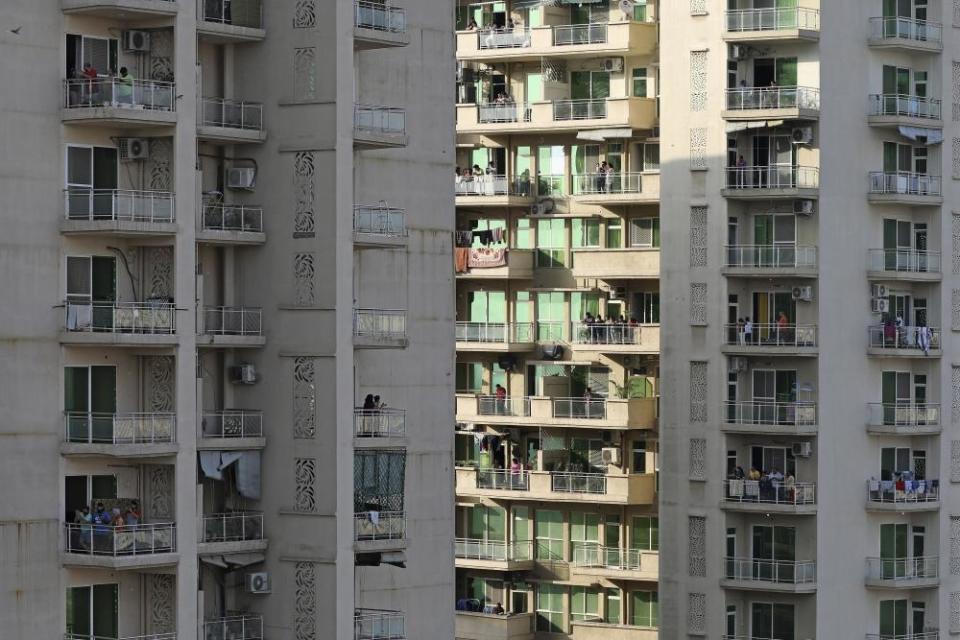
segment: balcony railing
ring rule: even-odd
[[[816,483],[804,482],[795,482],[791,484],[784,480],[763,480],[731,479],[725,481],[724,501],[748,504],[758,504],[792,506],[812,505],[816,504]]]
[[[870,557],[866,558],[867,568],[867,578],[874,580],[887,580],[891,581],[910,580],[935,579],[939,577],[939,556],[924,556],[920,557],[889,558],[877,557]]]
[[[66,313],[65,328],[71,332],[91,332],[141,334],[173,334],[175,330],[175,309],[173,303],[157,302],[90,302],[66,301],[65,306]]]
[[[356,131],[386,135],[405,135],[405,109],[371,105],[356,105],[354,115],[354,125]]]
[[[149,80],[121,79],[117,77],[69,79],[64,81],[64,107],[68,109],[103,107],[117,107],[148,111],[164,111],[171,112],[175,110],[175,85],[171,82]]]
[[[729,580],[799,585],[816,583],[816,563],[765,559],[724,557],[725,578]]]
[[[455,558],[502,562],[531,560],[533,556],[532,541],[515,541],[507,543],[503,541],[466,538],[456,538],[455,543]]]
[[[641,327],[636,325],[616,324],[605,324],[572,322],[571,339],[572,344],[626,345],[637,345],[641,343]]]
[[[775,165],[761,166],[728,167],[726,171],[726,189],[754,190],[763,189],[815,189],[819,187],[819,168],[807,166]]]
[[[751,334],[745,334],[742,325],[736,324],[724,324],[725,343],[730,346],[752,347],[760,349],[766,347],[791,347],[795,348],[808,347],[816,347],[818,343],[817,336],[817,325],[809,324],[798,324],[786,323],[782,325],[774,323],[752,324],[752,330]]]
[[[867,502],[877,504],[906,505],[911,504],[934,503],[939,501],[939,480],[880,480],[872,479],[867,481]]]
[[[602,119],[607,117],[607,104],[605,99],[579,99],[577,100],[567,99],[553,101],[553,119],[556,121],[561,121],[587,119]]]
[[[455,196],[492,196],[515,195],[527,197],[533,195],[533,187],[530,179],[516,178],[511,179],[504,175],[488,175],[474,176],[467,173],[455,180]]]
[[[372,409],[354,408],[354,435],[360,437],[402,437],[405,433],[405,410],[388,408]]]
[[[726,90],[726,109],[731,110],[788,109],[820,110],[820,90],[815,88],[798,86],[777,86],[775,87],[740,87]]]
[[[601,546],[594,543],[578,543],[573,549],[572,565],[579,567],[598,568],[639,571],[642,567],[642,551],[638,549],[622,549],[618,547]]]
[[[884,325],[876,325],[868,328],[868,346],[872,349],[914,349],[926,353],[931,349],[940,349],[941,343],[941,333],[939,328],[908,326],[897,326],[892,323]]]
[[[552,174],[538,174],[536,177],[537,191],[537,195],[541,197],[562,197],[566,195],[566,178],[564,175]]]
[[[239,614],[220,618],[208,619],[203,621],[203,640],[263,640],[263,619],[261,615],[253,614]]]
[[[873,271],[881,271],[919,273],[941,273],[941,252],[927,251],[919,251],[908,249],[868,249],[868,270]]]
[[[759,8],[735,10],[727,10],[726,15],[726,28],[728,32],[772,31],[776,30],[799,29],[816,31],[820,29],[820,15],[819,10],[800,7],[790,8]]]
[[[529,397],[510,397],[498,398],[495,396],[478,396],[478,413],[482,416],[504,416],[527,417],[531,416],[531,401]]]
[[[263,130],[263,107],[262,103],[210,97],[201,98],[200,120],[198,124],[204,126],[230,128],[257,131]]]
[[[205,203],[203,207],[202,224],[202,230],[219,231],[246,232],[263,233],[263,209],[259,206],[255,206],[231,204],[230,205],[222,204]]]
[[[371,309],[360,308],[354,310],[354,317],[353,332],[356,337],[370,337],[380,339],[401,339],[407,336],[407,310]]]
[[[941,119],[941,100],[918,96],[891,94],[870,94],[869,99],[869,116],[902,116],[935,120]]]
[[[118,414],[89,412],[66,412],[65,417],[65,441],[69,443],[82,444],[162,444],[175,442],[176,414],[171,412],[129,413]]]
[[[456,341],[461,342],[486,343],[525,343],[534,341],[534,324],[529,322],[513,323],[456,322]]]
[[[724,403],[724,420],[728,423],[747,425],[791,426],[813,426],[817,424],[817,406],[815,402],[778,402],[770,400],[728,401]]]
[[[485,489],[519,491],[529,491],[529,474],[523,471],[515,471],[504,469],[477,469],[476,474],[476,485],[478,489]]]
[[[101,556],[124,557],[176,552],[176,525],[172,523],[145,524],[114,526],[103,524],[84,524],[65,524],[65,549],[67,553]]]
[[[204,333],[214,335],[249,336],[262,336],[262,309],[253,307],[220,307],[204,307]]]
[[[931,175],[908,172],[869,172],[869,194],[892,195],[940,196],[942,194],[941,187],[941,177]]]
[[[607,478],[605,474],[597,473],[552,472],[550,475],[551,479],[551,491],[561,493],[580,493],[601,495],[607,493]]]
[[[388,6],[382,3],[359,0],[354,3],[355,9],[355,27],[361,29],[368,29],[398,34],[405,33],[407,28],[405,10],[401,8]]]
[[[583,24],[554,26],[552,30],[553,32],[553,45],[556,46],[598,44],[606,43],[608,39],[608,31],[607,24],[601,23],[594,23],[592,24]]]
[[[355,640],[406,640],[404,613],[398,611],[370,609],[356,609],[354,619],[355,625],[354,636]]]
[[[935,630],[928,630],[904,634],[866,634],[865,640],[939,640],[940,636],[939,631]]]
[[[206,543],[263,540],[263,512],[230,512],[206,515],[202,517],[203,528],[201,542]]]
[[[144,222],[151,223],[170,223],[174,221],[174,193],[160,191],[147,191],[120,189],[95,189],[87,187],[70,187],[64,190],[65,204],[65,215],[67,220]]]
[[[89,634],[82,634],[69,632],[64,634],[64,640],[177,640],[177,634],[174,632],[158,633],[154,633],[132,636],[122,636],[117,639],[111,637],[108,639],[102,636],[92,636]]]
[[[235,26],[260,29],[263,25],[261,0],[244,0],[240,2],[233,0],[198,0],[199,17],[201,21],[220,23]]]
[[[914,19],[915,18],[891,16],[893,17],[876,17],[870,18],[870,27],[871,39],[876,40],[900,39],[920,42],[930,42],[938,45],[942,43],[942,27],[940,23]]]
[[[531,46],[531,30],[524,28],[517,27],[515,28],[492,28],[482,29],[478,31],[478,44],[480,50],[485,50],[511,48],[525,48]]]
[[[554,398],[552,402],[553,406],[553,418],[597,419],[601,420],[606,418],[606,414],[607,404],[605,398]]]
[[[397,540],[402,540],[405,536],[405,515],[403,511],[369,511],[355,513],[354,522],[354,533],[356,541]]]
[[[940,424],[940,405],[924,403],[920,404],[905,402],[903,403],[868,403],[868,424],[872,426],[895,426],[912,427],[935,426]]]
[[[407,237],[407,230],[405,223],[405,211],[401,209],[388,207],[384,202],[381,206],[368,206],[358,205],[354,207],[354,233],[388,237]]]
[[[483,103],[477,105],[478,111],[478,122],[482,124],[502,123],[531,122],[532,112],[530,105],[523,103],[519,103],[508,101],[500,103]]]
[[[227,409],[218,411],[202,412],[202,435],[206,438],[244,438],[263,437],[263,416],[262,411],[256,410],[234,409]]]
[[[573,195],[614,194],[637,194],[642,193],[642,173],[636,172],[618,172],[616,173],[609,173],[573,174]]]
[[[776,245],[726,245],[725,250],[725,266],[729,268],[769,269],[817,268],[817,247],[792,244],[778,244]]]

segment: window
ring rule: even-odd
[[[512,532],[512,542],[517,543],[529,543],[531,539],[530,530],[530,514],[529,507],[523,506],[516,506],[512,508],[512,517],[513,521]],[[513,551],[515,560],[527,560],[531,559],[529,553],[529,544],[516,544]]]
[[[90,586],[71,587],[67,589],[66,606],[66,629],[68,637],[118,638],[118,584],[99,584]]]
[[[563,560],[563,517],[560,511],[537,509],[535,513],[536,559],[544,560]]]
[[[654,516],[633,516],[631,523],[630,548],[639,550],[652,551],[658,550],[659,546],[659,526],[658,517]]]
[[[570,529],[571,555],[572,557],[576,549],[586,546],[599,546],[599,526],[600,518],[599,514],[576,511],[570,513]]]
[[[70,442],[112,443],[114,434],[112,416],[116,411],[116,366],[71,366],[65,368],[65,388],[64,409],[69,427],[68,435]]]
[[[456,377],[455,384],[458,392],[480,394],[483,390],[483,381],[484,367],[482,363],[472,362],[458,362],[455,367]]]
[[[655,591],[634,591],[630,593],[631,611],[631,625],[638,626],[654,627],[658,626],[658,593]]]
[[[517,220],[515,241],[515,248],[520,249],[533,249],[535,245],[534,236],[534,230],[530,219],[526,218],[521,218]]]
[[[908,603],[907,599],[901,599],[897,600],[880,600],[880,612],[879,629],[881,636],[886,637],[907,637],[908,631],[908,623],[907,619]],[[922,626],[919,630],[915,629],[918,633],[922,630]]]
[[[585,587],[575,586],[571,588],[571,608],[570,615],[572,620],[582,620],[591,619],[595,620],[599,618],[599,608],[600,590]]]
[[[643,143],[643,171],[660,171],[660,147],[659,143]]]
[[[640,68],[634,68],[632,71],[632,97],[647,98],[647,70],[644,66]]]
[[[536,617],[536,625],[537,631],[556,633],[563,633],[563,595],[565,587],[559,585],[547,583],[540,583],[537,588]]]
[[[557,268],[564,267],[566,263],[565,236],[565,227],[563,219],[554,219],[550,220],[539,220],[537,226],[537,238],[536,267],[541,268]]]
[[[571,243],[573,248],[600,247],[600,220],[593,218],[576,218],[571,221],[572,235]]]
[[[564,306],[565,294],[561,292],[537,292],[537,341],[556,341],[563,339],[564,315]]]
[[[113,38],[102,38],[71,34],[66,34],[66,77],[71,78],[83,69],[86,64],[90,64],[101,78],[118,72],[118,40]]]
[[[620,218],[608,219],[606,227],[606,247],[612,249],[619,249],[622,245],[622,222]]]
[[[505,540],[505,510],[500,507],[476,505],[469,510],[468,531],[468,537],[478,539],[501,542]]]
[[[606,588],[606,606],[605,610],[606,622],[613,624],[620,624],[621,614],[621,597],[619,589],[613,588]]]
[[[646,473],[646,457],[647,453],[646,446],[646,440],[640,439],[635,439],[631,441],[631,456],[632,454],[631,469],[632,473],[637,474]]]
[[[117,149],[105,147],[70,146],[66,150],[66,185],[68,193],[67,204],[67,217],[78,219],[101,218],[111,219],[115,208],[113,193],[118,187],[118,168]]]
[[[571,71],[570,76],[570,92],[572,100],[600,100],[610,97],[610,73],[606,71]]]
[[[630,247],[641,247],[656,248],[660,246],[660,231],[659,218],[653,217],[645,218],[632,218],[630,221]]]
[[[660,324],[660,318],[659,314],[660,308],[659,292],[641,292],[638,296],[639,302],[638,314],[636,309],[634,314],[641,324]]]
[[[647,4],[646,0],[637,0],[634,2],[633,21],[640,22],[644,22],[648,20],[647,9]]]

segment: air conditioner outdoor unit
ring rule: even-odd
[[[241,364],[230,368],[231,382],[235,384],[240,384],[251,385],[257,383],[257,374],[255,366],[252,364]]]
[[[531,215],[545,215],[553,212],[555,208],[555,201],[551,198],[543,198],[531,206]]]
[[[609,72],[622,72],[624,68],[624,59],[617,57],[613,58],[606,58],[602,60],[601,70]]]
[[[240,168],[229,168],[227,174],[227,187],[232,189],[243,190],[253,190],[255,184],[256,170],[251,167],[244,167]]]
[[[729,363],[729,371],[741,372],[747,370],[748,364],[746,358],[740,357],[731,357]]]
[[[798,127],[793,129],[791,136],[791,141],[795,144],[800,144],[805,145],[813,143],[813,127]]]
[[[562,359],[564,352],[563,346],[555,343],[554,344],[544,345],[542,352],[544,360],[558,360]]]
[[[873,284],[871,287],[871,293],[872,297],[877,298],[886,298],[888,295],[888,291],[886,285],[882,284]]]
[[[603,447],[601,451],[602,460],[605,464],[620,465],[620,449],[615,447]]]
[[[871,311],[875,313],[889,313],[889,300],[886,298],[874,298],[871,302]]]
[[[746,46],[742,45],[737,45],[735,44],[730,46],[730,50],[729,52],[731,60],[741,60],[746,58],[748,50]]]
[[[811,286],[797,286],[792,288],[792,298],[799,301],[810,302],[813,298],[813,290]]]
[[[135,30],[130,31],[124,31],[122,35],[123,47],[124,51],[131,52],[150,52],[150,35],[149,31]]]
[[[609,292],[609,299],[613,300],[624,299],[627,293],[626,287],[619,286],[611,288]]]
[[[804,457],[810,457],[812,454],[812,444],[809,442],[793,442],[792,445],[792,451],[795,456]]]
[[[815,210],[815,201],[808,199],[794,201],[794,213],[799,215],[808,216],[813,214]]]
[[[268,572],[250,573],[245,575],[245,585],[247,593],[256,594],[266,594],[271,592],[270,578]]]
[[[142,161],[148,159],[149,155],[149,140],[145,138],[120,138],[118,146],[118,153],[120,161]]]

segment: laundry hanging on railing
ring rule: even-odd
[[[455,273],[465,273],[468,271],[468,267],[471,249],[464,247],[455,247],[454,252]]]
[[[261,460],[259,451],[226,452],[216,451],[203,451],[199,453],[201,469],[206,477],[216,480],[223,480],[223,470],[237,462],[236,475],[237,491],[243,497],[259,501],[261,494]]]
[[[470,248],[469,254],[467,267],[471,269],[477,269],[501,267],[506,265],[506,249],[482,248]]]

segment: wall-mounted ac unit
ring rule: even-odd
[[[730,59],[735,60],[742,60],[748,57],[748,48],[744,45],[740,45],[734,44],[730,45],[729,54]]]
[[[624,68],[624,58],[614,57],[612,58],[606,58],[602,60],[601,69],[602,71],[613,72],[622,72]]]
[[[149,158],[149,139],[143,138],[120,138],[118,144],[118,153],[120,161],[128,162],[133,161],[142,161]]]
[[[246,573],[245,580],[245,587],[247,592],[253,594],[266,594],[271,592],[270,575],[266,572]]]
[[[241,167],[237,168],[230,168],[227,172],[227,187],[231,189],[240,190],[253,190],[255,184],[256,170],[251,167]]]
[[[796,286],[792,288],[792,297],[794,300],[808,302],[812,301],[813,297],[813,288],[810,286]]]
[[[614,300],[625,299],[627,292],[626,287],[618,286],[610,289],[609,294],[609,299]]]
[[[883,284],[873,284],[871,287],[871,296],[874,298],[887,298],[888,294],[887,286]]]
[[[150,34],[148,31],[136,30],[124,31],[122,35],[123,49],[128,52],[150,52]]]
[[[875,313],[889,313],[889,299],[885,298],[874,298],[871,302],[871,311]]]
[[[808,216],[813,214],[815,210],[815,201],[808,199],[802,199],[800,200],[794,201],[794,213],[798,215]]]
[[[791,136],[791,140],[793,144],[807,145],[812,143],[814,138],[813,127],[797,127],[792,130]]]
[[[795,456],[804,457],[810,457],[812,454],[812,444],[809,442],[793,442],[792,445],[792,451]]]
[[[232,383],[249,385],[257,383],[257,372],[255,366],[252,364],[241,364],[236,366],[230,367],[230,379]]]
[[[620,465],[620,449],[616,447],[603,447],[601,450],[601,456],[602,460],[605,464]]]
[[[748,363],[746,358],[740,357],[731,357],[729,361],[729,371],[740,372],[746,371],[748,367]]]

